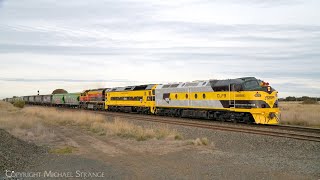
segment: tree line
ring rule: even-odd
[[[298,101],[308,104],[314,104],[318,102],[319,100],[320,102],[320,97],[311,97],[307,96],[297,97],[293,96],[289,96],[285,98],[279,98],[279,101]]]

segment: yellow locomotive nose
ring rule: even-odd
[[[268,109],[264,109],[264,111],[262,112],[258,112],[252,113],[252,115],[254,119],[257,124],[278,124],[279,122],[279,110],[278,112],[275,108],[272,108]]]
[[[266,92],[260,92],[262,96],[258,97],[257,96],[257,100],[263,101],[267,104],[268,108],[262,107],[255,108],[251,109],[251,113],[254,119],[257,124],[278,124],[279,122],[279,110],[277,100],[277,91],[275,91],[270,94]]]

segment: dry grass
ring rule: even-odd
[[[297,102],[280,102],[281,118],[280,124],[296,125],[307,126],[316,127],[320,127],[320,105],[318,104],[304,104]]]
[[[190,140],[189,143],[190,144],[198,146],[207,146],[209,143],[208,139],[205,137],[203,138],[198,138],[194,140]]]
[[[168,128],[167,126],[162,126],[155,128],[144,128],[125,121],[118,118],[116,118],[112,121],[106,121],[107,117],[100,114],[96,114],[91,112],[86,112],[64,111],[53,108],[37,107],[29,107],[22,109],[16,108],[8,103],[0,102],[0,128],[8,130],[13,134],[22,137],[33,139],[44,139],[49,137],[47,136],[54,136],[54,132],[50,133],[50,126],[77,126],[102,136],[106,135],[110,135],[142,141],[149,139],[164,139],[168,138],[176,140],[182,139],[182,136],[177,132]]]
[[[5,101],[0,101],[0,112],[9,112],[18,110],[18,108],[14,107],[11,103],[3,102]]]

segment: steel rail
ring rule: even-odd
[[[169,124],[176,125],[180,125],[185,126],[202,128],[207,129],[218,130],[236,132],[247,133],[261,135],[265,135],[277,137],[281,137],[307,141],[320,142],[320,136],[303,134],[299,134],[291,132],[289,132],[277,131],[276,129],[264,130],[261,128],[255,128],[239,126],[229,126],[213,124],[208,123],[204,123],[196,121],[186,121],[185,119],[181,120],[174,120],[174,118],[162,118],[158,116],[139,116],[140,114],[135,115],[133,114],[129,114],[110,112],[98,112],[101,114],[106,114],[114,116],[123,117],[127,118],[128,119],[153,122]]]
[[[269,136],[287,138],[299,140],[309,141],[316,142],[320,142],[320,130],[317,128],[310,128],[293,126],[273,125],[255,125],[245,126],[242,124],[227,124],[209,123],[213,121],[206,121],[200,122],[200,119],[188,118],[180,118],[164,116],[160,116],[148,115],[132,113],[114,112],[104,111],[100,111],[84,110],[87,111],[94,112],[99,114],[110,115],[114,117],[124,117],[128,119],[135,120],[153,122],[184,126],[215,130],[235,132],[246,133],[260,135],[265,135]],[[279,131],[277,130],[293,131],[307,133],[315,133],[319,134],[318,136],[314,134],[299,134],[291,132],[287,132]],[[62,109],[75,110],[77,109],[64,108]]]

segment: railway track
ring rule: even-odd
[[[112,112],[97,112],[100,114],[105,114],[118,117],[122,117],[127,119],[145,121],[161,123],[184,126],[201,128],[215,130],[235,132],[254,134],[261,135],[266,135],[276,137],[288,138],[307,141],[320,142],[320,130],[318,129],[297,127],[295,126],[280,126],[276,125],[272,126],[249,126],[239,125],[241,126],[233,125],[228,125],[213,123],[206,122],[192,121],[184,118],[182,119],[174,118],[159,116],[149,116],[137,114],[128,114]]]
[[[283,125],[262,125],[266,128],[280,129],[282,130],[295,131],[304,132],[313,133],[320,134],[320,128],[316,128],[304,127],[299,126]]]
[[[178,118],[162,116],[144,115],[132,113],[109,112],[103,111],[96,111],[86,110],[88,111],[110,116],[115,117],[121,117],[132,120],[146,121],[151,122],[161,123],[191,127],[195,127],[200,128],[207,129],[224,131],[245,133],[261,135],[265,135],[269,136],[286,138],[316,142],[320,142],[320,128],[313,128],[292,126],[272,125],[249,125],[239,124],[225,123],[221,123],[214,121],[202,121],[198,119]],[[64,109],[75,110],[75,109],[64,108]]]

